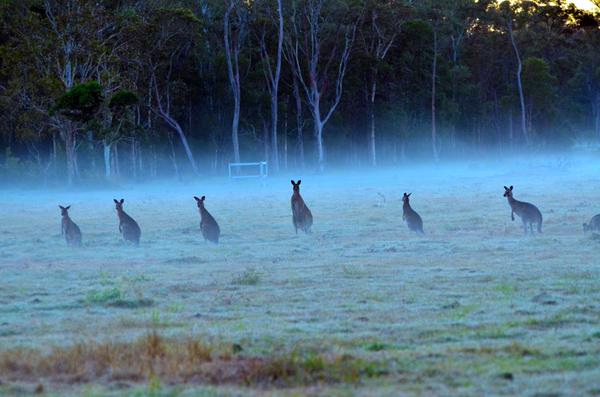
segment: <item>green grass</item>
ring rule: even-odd
[[[224,355],[232,367],[218,369],[238,376],[242,381],[211,384],[195,375],[184,381],[167,372],[154,392],[165,395],[301,395],[396,395],[398,389],[407,395],[506,395],[512,383],[527,396],[552,390],[563,395],[585,395],[600,380],[599,345],[600,269],[598,265],[598,244],[582,234],[578,217],[587,218],[596,212],[597,176],[578,173],[531,178],[511,171],[473,175],[465,169],[450,176],[433,172],[415,175],[400,168],[386,174],[342,180],[316,175],[309,178],[302,194],[316,217],[312,235],[295,234],[290,219],[288,180],[273,178],[261,189],[202,182],[211,199],[211,210],[221,225],[222,239],[218,246],[204,244],[198,233],[198,214],[188,185],[149,187],[143,191],[122,187],[129,211],[143,227],[140,248],[121,244],[111,192],[44,192],[35,203],[22,201],[23,192],[1,192],[0,205],[8,209],[0,226],[0,320],[0,352],[29,347],[36,355],[81,344],[127,345],[152,332],[171,342],[199,339],[207,349],[193,348],[197,355]],[[113,397],[150,394],[150,376],[125,381],[50,379],[44,375],[21,382],[10,379],[0,370],[0,393],[15,387],[29,395],[41,380],[47,395],[70,397],[88,392]],[[518,223],[510,221],[508,204],[501,197],[503,184],[512,183],[543,210],[546,222],[543,236],[524,237]],[[66,247],[58,232],[60,221],[55,202],[72,202],[72,216],[84,232],[84,248],[76,250]],[[428,234],[422,237],[409,232],[401,219],[402,209],[398,190],[413,189]],[[283,365],[267,373],[281,378],[243,377],[252,360]],[[388,198],[385,207],[375,208],[377,190]],[[88,363],[81,366],[92,374],[100,368]],[[175,366],[189,367],[187,361],[173,360]],[[572,214],[569,203],[576,203],[579,215]],[[562,194],[546,194],[559,186]]]
[[[240,285],[253,286],[258,285],[261,281],[263,274],[253,267],[245,269],[241,274],[236,275],[232,280],[232,284],[236,285]]]
[[[137,298],[129,298],[118,286],[101,290],[92,290],[86,295],[85,300],[86,305],[97,305],[125,309],[133,309],[150,307],[154,306],[154,301],[143,297]]]

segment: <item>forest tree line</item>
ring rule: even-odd
[[[73,185],[87,180],[138,180],[187,175],[223,175],[229,162],[268,160],[273,173],[291,169],[323,170],[332,165],[384,166],[420,158],[435,161],[474,153],[532,151],[554,148],[567,151],[577,140],[600,141],[600,8],[586,12],[563,0],[510,1],[471,0],[0,0],[0,180],[5,181],[40,180]]]

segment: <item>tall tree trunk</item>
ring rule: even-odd
[[[131,143],[131,163],[132,177],[137,180],[137,157],[136,142],[135,138],[132,138]]]
[[[158,164],[158,156],[156,150],[156,148],[154,144],[152,144],[151,149],[151,172],[150,174],[152,178],[156,178],[158,173],[157,174]]]
[[[143,170],[144,170],[144,166],[143,168],[144,162],[143,152],[142,149],[141,142],[137,142],[138,154],[138,164],[135,165],[138,167],[139,175],[143,177],[142,169]]]
[[[510,109],[509,112],[508,118],[509,138],[509,145],[512,152],[514,140],[514,133],[513,128],[514,130],[513,123],[513,116],[512,109]]]
[[[287,132],[288,124],[288,108],[286,105],[286,110],[284,114],[284,127],[283,131],[284,143],[284,169],[287,170],[288,168],[288,136]]]
[[[179,137],[187,157],[194,173],[198,175],[198,170],[196,162],[190,147],[186,136],[180,124],[172,117],[168,114],[159,109],[159,113],[162,119],[166,121],[168,125],[172,127],[177,133]]]
[[[197,174],[198,173],[198,169],[192,152],[184,132],[180,125],[175,121],[174,123],[174,127],[181,141],[189,161],[192,166],[193,172]]]
[[[224,16],[224,40],[228,74],[234,101],[234,106],[232,124],[232,138],[234,161],[240,163],[239,134],[240,103],[241,99],[240,76],[239,67],[239,55],[241,43],[240,44],[243,26],[237,26],[237,37],[233,40],[230,22],[231,14],[236,6],[237,0],[231,0]]]
[[[269,127],[265,121],[263,119],[263,142],[264,156],[264,160],[267,161],[269,160],[270,151],[269,142]]]
[[[75,136],[72,125],[70,121],[66,121],[63,127],[63,135],[65,143],[65,148],[67,171],[67,181],[69,186],[73,185],[77,175],[76,162],[75,155],[76,157],[76,147]]]
[[[58,168],[57,170],[58,164],[58,142],[57,135],[56,131],[53,131],[52,134],[52,165],[54,169],[54,176],[56,177],[58,174]]]
[[[499,107],[497,93],[495,89],[493,93],[494,95],[493,109],[494,117],[494,125],[496,133],[496,137],[497,143],[500,153],[502,153],[503,146],[501,130],[500,124],[499,113]]]
[[[120,179],[121,175],[120,163],[120,159],[118,149],[119,146],[117,141],[115,144],[114,142],[114,147],[112,152],[114,160],[114,173],[116,177]]]
[[[275,73],[272,79],[271,88],[271,127],[272,131],[271,134],[272,156],[274,168],[274,172],[279,172],[279,158],[278,135],[278,88],[280,79],[282,58],[284,31],[284,24],[282,6],[282,0],[277,0],[278,18],[278,37],[277,58],[276,62]]]
[[[97,168],[95,150],[94,144],[93,135],[92,131],[88,131],[87,134],[88,147],[90,151],[91,162],[90,160],[91,166],[92,174],[97,176]]]
[[[295,75],[293,77],[293,92],[295,100],[296,108],[297,147],[298,151],[299,162],[301,169],[305,169],[305,158],[304,145],[303,128],[302,105],[302,101],[299,90],[298,81]]]
[[[375,121],[375,103],[377,84],[376,85],[377,73],[375,69],[372,77],[373,77],[370,89],[369,102],[369,119],[370,123],[369,146],[370,158],[372,166],[377,166],[376,136]]]
[[[516,77],[520,103],[521,113],[521,128],[524,140],[526,144],[529,144],[529,136],[527,127],[526,116],[526,111],[524,94],[522,84],[522,63],[519,51],[516,42],[514,35],[513,28],[512,15],[509,15],[508,25],[509,35],[511,42],[517,61],[517,70]]]
[[[457,71],[458,49],[460,40],[451,35],[452,51],[452,62],[453,66],[452,75],[452,104],[456,106],[457,99],[457,95],[458,87],[456,75]],[[456,148],[456,123],[455,116],[453,113],[450,129],[450,140],[452,149],[455,150]]]
[[[234,109],[234,113],[232,123],[232,140],[234,159],[235,162],[239,162],[241,161],[239,145],[239,129],[240,107],[239,95],[235,100]]]
[[[338,107],[343,91],[343,84],[359,20],[357,19],[345,30],[344,45],[340,52],[335,45],[330,51],[329,58],[325,66],[320,65],[322,59],[326,59],[321,41],[323,33],[322,28],[324,16],[321,11],[322,1],[308,1],[306,7],[306,13],[304,17],[308,26],[302,35],[293,36],[289,44],[289,54],[293,72],[304,90],[313,117],[314,133],[317,143],[317,153],[319,169],[322,173],[325,167],[325,152],[323,142],[323,127],[329,120]],[[331,64],[336,64],[337,72],[335,79],[335,94],[329,104],[328,108],[321,113],[321,103],[322,97],[327,91],[328,81],[327,72]],[[294,33],[299,34],[298,21],[295,17],[292,21]],[[301,63],[305,62],[308,73],[308,81],[302,71]],[[306,56],[302,55],[299,50],[300,46],[304,48],[308,47]]]
[[[174,146],[172,135],[171,133],[168,133],[168,137],[170,145],[172,165],[177,179],[179,180],[180,178],[180,174],[177,162],[177,159]]]
[[[271,98],[271,156],[273,168],[273,171],[279,172],[279,159],[278,136],[278,131],[277,127],[278,119],[278,111],[277,96]]]
[[[168,88],[166,93],[167,101],[166,99],[167,105],[165,110],[162,103],[163,100],[157,85],[156,77],[153,72],[150,83],[154,85],[155,96],[158,107],[158,114],[172,129],[176,131],[184,148],[186,155],[194,173],[198,175],[198,170],[196,162],[183,129],[179,123],[170,113],[170,94]]]
[[[105,175],[106,179],[110,179],[112,175],[111,174],[111,145],[103,140],[103,154],[105,170]]]
[[[433,50],[432,73],[432,78],[431,101],[431,127],[432,149],[434,159],[437,163],[438,159],[437,132],[436,119],[436,91],[437,69],[438,40],[437,35],[437,29],[438,28],[434,27],[433,32]]]
[[[319,171],[323,172],[325,168],[325,154],[323,142],[323,122],[321,121],[320,108],[318,104],[313,108],[313,115],[314,135],[316,139],[317,147],[317,155]]]

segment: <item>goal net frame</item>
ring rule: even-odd
[[[248,179],[250,178],[265,179],[268,177],[268,162],[264,161],[258,162],[248,162],[230,163],[228,168],[229,172],[229,179]],[[240,172],[241,170],[251,168],[257,168],[257,173]],[[234,171],[238,169],[238,172]]]

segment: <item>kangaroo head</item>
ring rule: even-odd
[[[291,179],[291,183],[293,186],[293,192],[295,193],[299,193],[300,188],[301,180],[298,180],[297,184],[293,179],[292,181]]]
[[[196,196],[194,196],[194,198],[196,201],[199,208],[203,208],[205,199],[207,197],[203,196],[200,198],[199,198]]]
[[[116,210],[118,211],[122,211],[123,209],[123,207],[124,199],[119,200],[115,199],[114,200],[116,206]]]
[[[511,184],[510,188],[504,186],[505,191],[503,196],[506,197],[512,198],[513,196],[513,187]]]
[[[402,199],[404,203],[409,203],[409,197],[410,197],[412,193],[408,193],[408,194],[405,192]]]
[[[70,205],[66,207],[64,207],[60,205],[59,204],[59,208],[61,209],[61,215],[64,216],[68,216],[68,210],[70,209]]]

